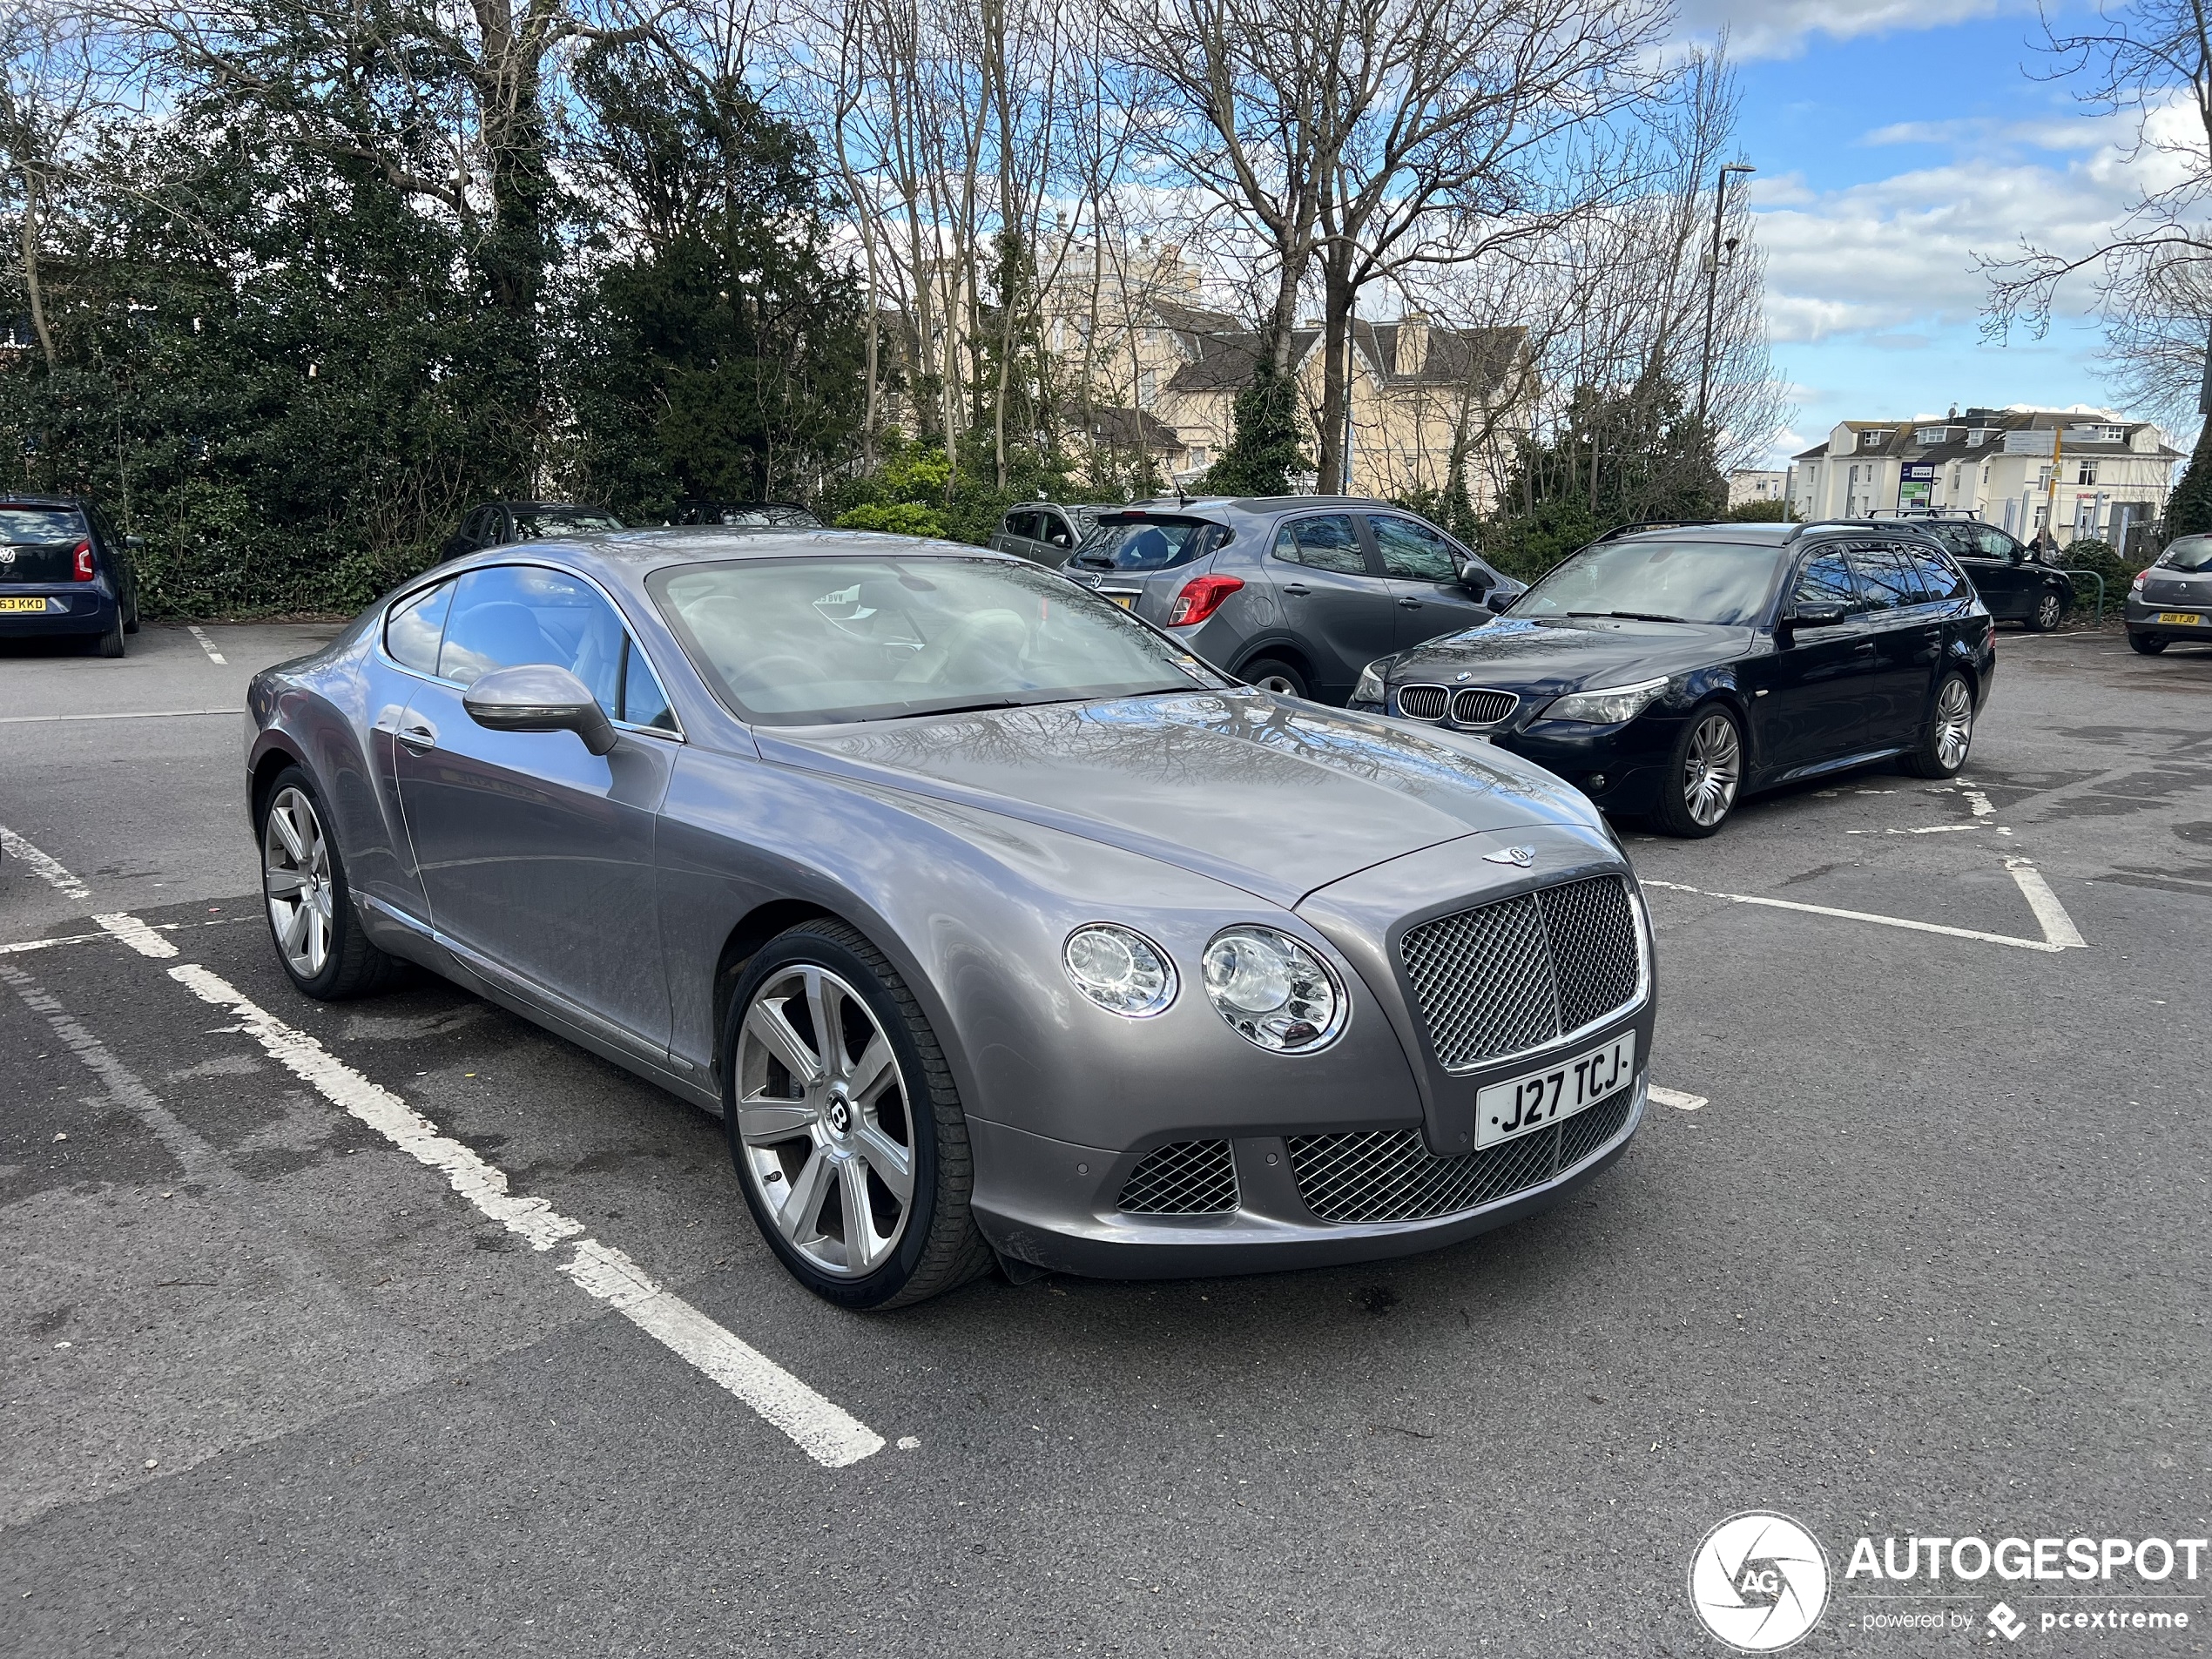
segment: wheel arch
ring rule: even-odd
[[[718,1086],[721,1080],[720,1042],[738,981],[751,959],[776,936],[808,921],[826,920],[852,927],[874,941],[868,929],[819,903],[796,899],[778,899],[761,903],[737,921],[724,941],[715,966],[710,994],[715,1044],[712,1062]]]
[[[1310,690],[1318,689],[1318,682],[1310,655],[1291,637],[1271,637],[1248,645],[1240,652],[1230,671],[1242,678],[1252,663],[1267,658],[1280,660],[1298,670],[1305,678]]]
[[[258,836],[262,812],[275,778],[289,767],[297,766],[307,771],[307,764],[287,740],[274,732],[264,732],[260,752],[250,765],[248,799],[249,820]]]

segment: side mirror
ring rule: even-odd
[[[142,549],[145,543],[145,537],[138,535],[130,535],[123,537],[125,547],[133,550]]]
[[[1457,578],[1460,586],[1478,597],[1492,591],[1497,585],[1495,578],[1487,568],[1473,559],[1462,559],[1457,563]]]
[[[1848,607],[1841,601],[1806,602],[1797,604],[1788,620],[1796,627],[1822,627],[1839,624],[1845,620],[1849,613]]]
[[[586,686],[570,671],[547,664],[529,664],[493,671],[478,678],[464,693],[463,705],[471,719],[489,730],[521,732],[574,732],[594,756],[604,756],[616,746],[617,734],[611,722]]]
[[[1483,602],[1493,613],[1502,615],[1508,610],[1520,595],[1500,586],[1490,589]]]

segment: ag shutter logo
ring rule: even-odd
[[[1800,1641],[1818,1622],[1829,1598],[1830,1571],[1824,1549],[1810,1533],[1792,1519],[1777,1514],[1753,1511],[1730,1517],[1710,1531],[1692,1558],[1689,1586],[1692,1604],[1709,1633],[1737,1651],[1757,1653],[1777,1652]]]

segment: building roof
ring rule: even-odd
[[[1526,330],[1518,327],[1457,329],[1426,323],[1426,347],[1417,368],[1407,348],[1413,328],[1403,321],[1375,323],[1356,319],[1352,337],[1372,374],[1386,388],[1411,386],[1472,387],[1480,395],[1493,393],[1503,385],[1525,342]],[[1241,390],[1251,380],[1258,364],[1260,341],[1258,332],[1235,317],[1170,302],[1153,301],[1154,314],[1177,334],[1184,361],[1163,389],[1180,394]],[[1291,331],[1291,362],[1301,363],[1325,338],[1320,329],[1301,327]]]
[[[2063,411],[1969,408],[1961,414],[1938,419],[1885,421],[1847,421],[1837,423],[1858,434],[1857,447],[1847,458],[1882,458],[1923,462],[1941,462],[2006,454],[2002,434],[2033,431],[2062,431],[2064,452],[2074,455],[2134,455],[2172,461],[2185,457],[2161,439],[2154,449],[2140,450],[2132,448],[2136,434],[2155,423],[2122,417],[2109,418]],[[2126,435],[2118,440],[2075,437],[2075,429],[2087,427],[2121,427]],[[1791,457],[1799,462],[1830,459],[1830,443],[1824,442]],[[1919,434],[1939,428],[1946,434],[1942,442],[1923,444]],[[1973,431],[1989,434],[1978,444],[1968,440]]]
[[[1147,411],[1119,406],[1093,409],[1088,432],[1092,442],[1117,448],[1142,448],[1153,454],[1166,454],[1178,451],[1185,447],[1177,429]]]

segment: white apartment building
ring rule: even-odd
[[[1732,508],[1753,502],[1783,500],[1787,493],[1789,475],[1783,470],[1740,469],[1728,474],[1728,504]]]
[[[2047,530],[2057,544],[2094,537],[2121,544],[2131,527],[2161,518],[2177,462],[2184,458],[2151,422],[2051,411],[1976,408],[1938,421],[1846,421],[1834,428],[1827,442],[1794,456],[1789,490],[1792,516],[1804,519],[1858,517],[1919,506],[1963,510],[2029,542]]]

